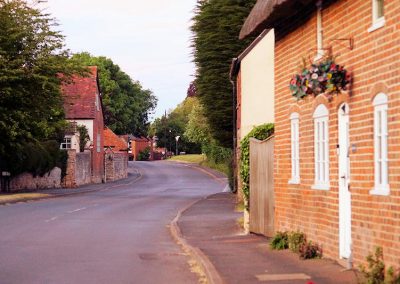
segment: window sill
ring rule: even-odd
[[[386,186],[376,187],[369,191],[371,192],[368,192],[372,195],[387,196],[391,195],[390,194],[390,189],[389,185]]]
[[[385,25],[385,21],[384,17],[381,18],[376,20],[368,30],[368,32],[372,32],[383,27]]]
[[[329,184],[316,184],[312,185],[311,189],[320,190],[329,190]]]
[[[288,184],[292,184],[296,185],[300,184],[300,179],[290,179],[288,182]]]

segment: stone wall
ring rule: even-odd
[[[91,183],[91,152],[84,152],[78,153],[74,150],[68,150],[68,161],[66,175],[63,181],[63,187],[72,188],[82,185]]]
[[[105,154],[105,171],[106,181],[112,181],[120,179],[127,178],[128,174],[127,175],[128,161],[128,154],[126,153],[115,153],[111,152]]]
[[[83,153],[78,153],[76,154],[75,167],[75,177],[76,185],[78,186],[91,183],[91,157],[90,152],[81,152]]]
[[[24,173],[17,176],[11,179],[10,184],[10,191],[31,190],[39,189],[56,188],[61,188],[61,168],[55,167],[54,169],[42,176],[38,176],[34,177],[31,173]]]

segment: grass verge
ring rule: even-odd
[[[225,163],[220,163],[218,164],[212,161],[208,160],[206,156],[205,155],[197,154],[190,154],[186,155],[182,155],[174,156],[168,160],[173,161],[177,161],[182,162],[193,163],[210,168],[223,173],[227,176],[229,176],[230,171],[229,170],[229,166]]]
[[[15,202],[21,201],[30,200],[48,197],[50,196],[49,194],[35,193],[17,193],[15,194],[1,194],[0,197],[0,204]]]

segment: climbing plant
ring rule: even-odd
[[[255,138],[259,140],[264,140],[273,135],[274,131],[274,124],[264,124],[256,127],[248,134],[244,138],[240,143],[241,147],[240,166],[240,174],[242,185],[242,189],[245,200],[247,205],[246,205],[248,210],[249,191],[250,171],[250,138]]]

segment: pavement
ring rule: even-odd
[[[357,274],[352,270],[347,270],[333,261],[325,259],[302,260],[295,254],[287,250],[283,251],[274,251],[269,248],[269,241],[266,237],[252,234],[244,235],[237,221],[244,214],[235,211],[235,195],[228,193],[218,193],[205,198],[184,209],[177,217],[172,225],[176,225],[174,235],[199,262],[206,274],[209,283],[260,283],[299,284],[312,283],[316,284],[345,283],[358,283]]]

